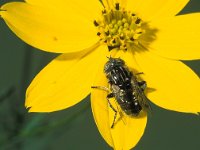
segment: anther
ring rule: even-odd
[[[127,21],[126,18],[123,18],[122,21],[124,23],[128,22]]]
[[[119,10],[119,3],[116,3],[115,6],[116,10]]]
[[[134,41],[134,38],[132,37],[129,39],[132,41]]]
[[[130,15],[135,16],[135,14],[133,13]]]
[[[124,40],[124,36],[120,36],[120,39],[123,40]]]
[[[116,43],[116,42],[115,38],[112,42],[112,43]]]
[[[97,32],[97,35],[100,36],[102,34],[99,32]]]
[[[108,46],[108,50],[110,51],[114,49],[120,47],[118,46]]]
[[[103,9],[102,14],[106,14],[106,10],[104,10]]]
[[[106,33],[105,31],[106,36],[108,36],[110,34],[108,30]]]
[[[135,24],[139,24],[141,21],[141,19],[137,18],[137,21],[136,19]]]
[[[93,22],[95,26],[99,26],[99,24],[95,19],[94,22]]]
[[[129,26],[128,22],[127,24],[126,22],[124,25],[124,28],[128,28]]]
[[[122,21],[120,20],[117,22],[118,26],[121,26],[122,25]]]

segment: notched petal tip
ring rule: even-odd
[[[26,109],[29,113],[33,111],[31,111],[32,108],[32,104],[31,106],[28,102],[27,104],[27,100],[25,100],[25,107]]]
[[[2,18],[2,14],[6,11],[8,10],[2,8],[2,6],[0,6],[0,18]]]
[[[0,12],[5,11],[6,11],[8,10],[2,9],[0,6]]]
[[[27,104],[28,103],[25,103],[25,107],[28,113],[29,113],[33,112],[30,110],[32,110],[32,106]]]
[[[27,110],[30,114],[31,110],[30,112],[31,108],[32,107],[26,107]]]

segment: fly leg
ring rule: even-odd
[[[139,81],[138,84],[142,90],[143,92],[145,90],[147,86],[146,81]]]
[[[140,87],[142,90],[143,92],[145,90],[147,86],[146,81],[139,81],[137,82]],[[136,73],[135,75],[140,75],[145,73],[142,72],[138,72],[140,73]]]
[[[109,92],[109,89],[107,87],[101,86],[91,86],[91,88],[94,88],[103,90]]]
[[[109,94],[108,94],[106,98],[107,98],[108,102],[108,103],[110,107],[115,113],[112,125],[111,126],[112,129],[114,126],[117,115],[117,111],[113,106],[110,101],[110,98],[114,97],[114,95],[115,94],[111,93]]]
[[[143,72],[139,72],[134,75],[138,75],[145,74]]]
[[[114,97],[114,95],[115,94],[112,93],[108,94],[106,98],[110,107],[115,113],[112,125],[111,126],[112,129],[114,126],[115,121],[117,116],[117,111],[113,106],[110,101],[111,100],[109,99]],[[101,86],[93,86],[90,88],[94,88],[103,90],[107,92],[109,92],[109,89],[107,87]]]

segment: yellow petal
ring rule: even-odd
[[[40,72],[33,81],[27,90],[26,97],[26,107],[31,107],[29,112],[48,112],[60,110],[74,105],[86,97],[90,93],[92,84],[98,68],[98,65],[102,63],[102,59],[101,58],[105,56],[105,50],[100,47],[86,54],[77,54],[79,55],[71,54],[64,54],[60,56],[55,59]]]
[[[92,89],[91,96],[91,102],[92,110],[95,121],[100,133],[107,143],[112,147],[114,147],[113,139],[112,138],[109,120],[109,109],[107,99],[106,101],[107,92],[106,92],[102,90],[96,89]],[[97,77],[96,75],[95,83],[94,81],[93,86],[108,86],[107,81],[104,74],[103,73],[103,64],[100,68],[99,66],[100,71],[99,72]]]
[[[97,0],[63,0],[24,0],[28,3],[34,5],[45,7],[51,8],[55,8],[56,11],[60,9],[65,9],[74,8],[74,12],[77,12],[81,14],[79,15],[84,15],[88,17],[88,19],[92,19],[92,21],[97,17],[101,15],[101,11],[103,8],[102,4]]]
[[[115,7],[116,5],[114,4],[119,3],[121,8],[125,8],[126,4],[127,4],[127,0],[102,0],[103,4],[105,7],[105,8],[110,9],[116,8]]]
[[[122,8],[125,8],[127,4],[127,0],[115,0],[115,3],[119,3]]]
[[[199,96],[200,82],[199,78],[191,69],[181,62],[179,61],[166,59],[152,54],[148,52],[144,52],[140,53],[135,53],[135,57],[141,69],[141,72],[144,72],[144,75],[142,75],[147,84],[148,87],[154,89],[153,91],[148,93],[148,98],[157,105],[166,109],[177,111],[181,112],[194,113],[200,112],[200,105]]]
[[[118,110],[117,118],[113,129],[111,129],[111,125],[113,121],[114,115],[114,113],[112,109],[108,106],[108,102],[106,98],[106,97],[108,93],[102,90],[98,89],[93,89],[92,92],[92,98],[91,96],[93,114],[97,125],[99,130],[103,137],[107,142],[112,147],[117,150],[128,150],[135,146],[138,142],[143,134],[146,125],[147,119],[146,115],[144,114],[143,114],[139,117],[130,117],[123,114],[120,108],[116,104],[116,103],[115,99],[110,99],[111,102],[114,107],[114,108]],[[102,69],[102,72],[98,73],[99,77],[97,81],[94,84],[96,85],[108,87],[108,82]],[[130,53],[124,54],[125,53],[121,51],[114,57],[119,57],[123,59],[130,64],[132,63],[132,59],[129,58],[131,58]],[[122,119],[118,118],[122,115]],[[119,114],[122,113],[121,115]]]
[[[113,0],[102,0],[102,2],[105,8],[110,9],[112,9],[114,7],[114,3]]]
[[[189,1],[190,0],[177,0],[179,1],[171,0],[127,0],[127,6],[128,10],[130,10],[137,13],[144,21],[157,20],[167,17],[173,16],[175,15],[182,10]]]
[[[152,48],[152,52],[154,52],[159,55],[170,58],[174,59],[185,60],[200,59],[200,37],[199,39],[200,31],[200,13],[193,13],[195,14],[191,14],[176,16],[167,20],[159,22],[155,22],[154,25],[159,30],[156,34],[156,39],[151,43],[150,47]]]
[[[23,40],[29,44],[37,48],[47,51],[60,53],[64,53],[78,51],[88,48],[97,42],[99,39],[96,34],[96,30],[93,23],[93,20],[88,19],[84,14],[79,11],[81,10],[76,10],[76,7],[58,8],[52,8],[43,6],[39,6],[25,3],[21,2],[15,2],[11,3],[7,3],[0,8],[7,11],[0,11],[0,15],[6,22],[13,32]]]

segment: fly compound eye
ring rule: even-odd
[[[122,58],[117,58],[116,61],[118,64],[124,65],[125,64],[124,60],[120,59]]]

